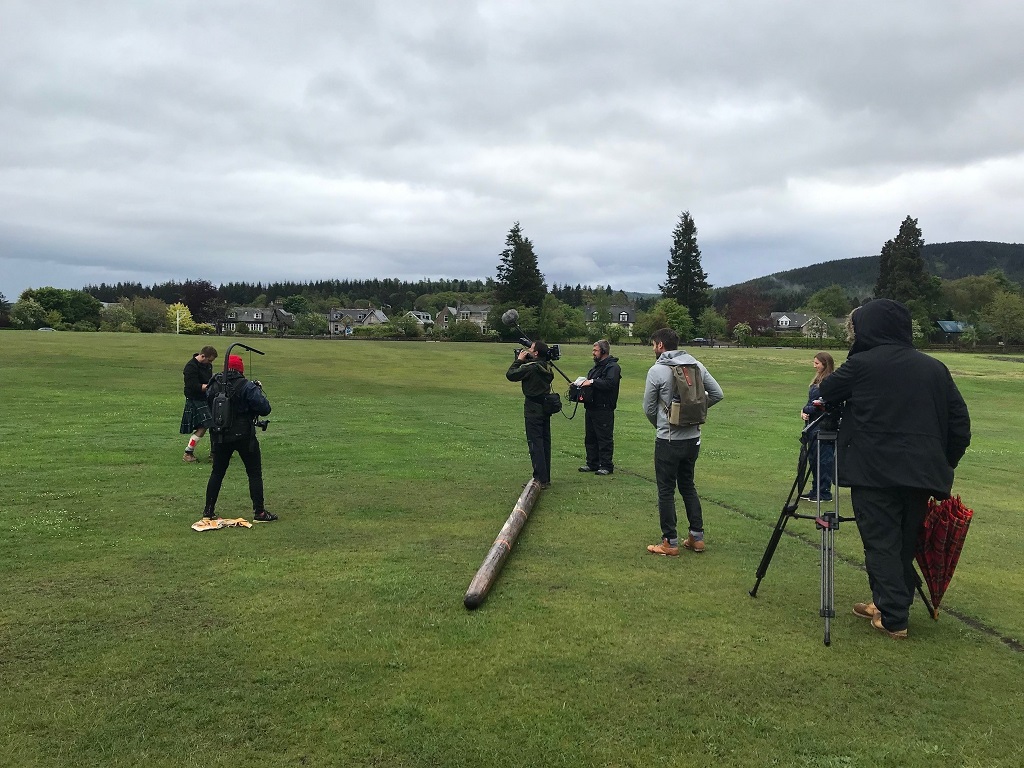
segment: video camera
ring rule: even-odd
[[[519,318],[519,314],[517,310],[513,308],[504,312],[501,319],[506,326],[513,328],[518,331],[520,335],[519,342],[526,348],[532,347],[534,342],[527,337],[518,324]],[[552,362],[560,359],[560,350],[558,344],[553,344],[547,346],[547,351],[544,355],[543,360]],[[517,359],[522,350],[517,348],[514,352],[514,358]]]
[[[808,424],[804,427],[804,432],[808,432],[812,429],[819,429],[825,431],[839,431],[844,403],[829,403],[819,398],[811,402],[814,411],[809,414]]]
[[[543,356],[542,359],[546,361],[556,361],[560,359],[560,352],[558,344],[548,346],[547,351]],[[525,337],[519,340],[527,349],[534,343]],[[524,350],[522,349],[514,349],[514,358],[518,359],[519,354]]]

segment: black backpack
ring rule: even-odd
[[[219,443],[236,441],[255,434],[251,416],[241,405],[240,400],[245,381],[242,377],[230,377],[226,379],[224,372],[218,372],[211,380],[208,387],[208,395],[212,419],[212,424],[210,428],[211,441]]]

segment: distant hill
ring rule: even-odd
[[[869,256],[832,261],[776,273],[722,289],[730,291],[743,287],[752,287],[763,295],[790,300],[797,306],[813,293],[834,284],[840,285],[852,296],[862,299],[872,294],[878,277],[880,255]],[[1013,244],[979,241],[925,244],[922,253],[927,271],[946,280],[953,280],[972,275],[981,275],[993,269],[999,269],[1013,282],[1024,285],[1024,244]]]

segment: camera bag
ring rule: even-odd
[[[562,404],[560,396],[558,393],[550,392],[543,396],[542,407],[544,414],[549,416],[559,412],[562,410]]]

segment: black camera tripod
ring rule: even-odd
[[[758,588],[766,573],[787,524],[791,518],[813,520],[821,533],[821,585],[820,614],[824,619],[824,645],[830,646],[830,622],[835,616],[834,591],[834,536],[841,522],[853,521],[854,517],[841,517],[839,513],[837,432],[829,414],[823,414],[816,419],[808,423],[801,432],[801,445],[797,475],[756,572],[756,581],[749,593],[751,597],[756,597]],[[821,478],[821,444],[833,444],[833,479],[836,489],[830,510],[823,510],[820,496],[822,490],[819,486],[813,515],[797,513],[800,498],[810,471],[808,458],[811,441],[817,441],[815,477]],[[821,427],[814,431],[821,421]]]

